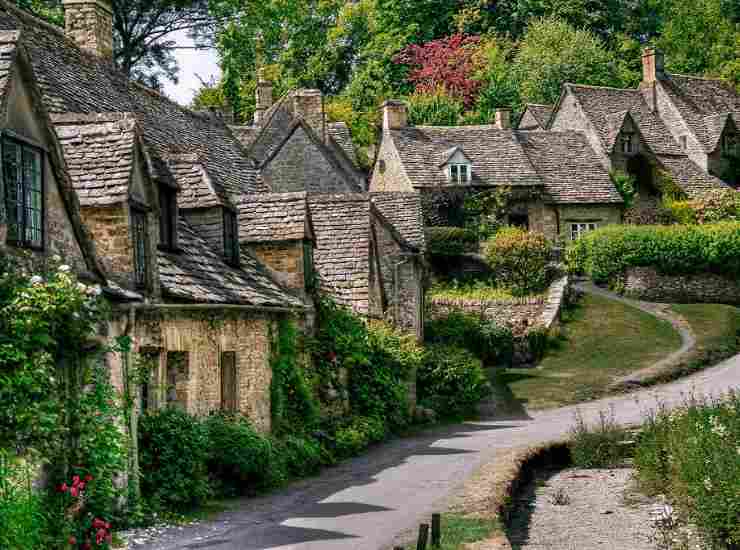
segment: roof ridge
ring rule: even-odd
[[[638,93],[641,91],[639,89],[629,88],[622,88],[607,86],[602,86],[582,84],[567,82],[562,85],[565,86],[591,89],[604,90],[611,90],[615,91],[626,92]]]
[[[721,82],[728,82],[726,78],[720,77],[715,77],[703,76],[691,75],[679,73],[667,73],[669,77],[675,76],[683,78],[688,78],[700,80],[716,81]]]
[[[426,129],[439,129],[443,130],[452,129],[490,129],[506,131],[511,131],[511,128],[507,129],[503,129],[499,128],[494,124],[489,124],[483,125],[477,124],[479,125],[457,125],[445,126],[425,125],[421,125],[407,126],[407,128]]]

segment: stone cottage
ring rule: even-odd
[[[551,239],[573,239],[590,228],[621,221],[622,200],[598,156],[581,133],[573,131],[552,132],[515,130],[511,128],[509,111],[498,110],[494,125],[442,127],[408,125],[405,105],[397,100],[384,103],[383,137],[370,186],[372,193],[415,193],[420,195],[424,211],[424,223],[428,226],[457,225],[462,222],[460,212],[461,196],[467,193],[508,188],[511,192],[508,223],[542,231]]]
[[[643,56],[643,81],[637,89],[622,89],[566,84],[547,126],[551,130],[577,130],[585,136],[606,169],[622,171],[635,177],[640,200],[634,212],[630,214],[636,221],[653,222],[655,207],[667,178],[690,197],[737,182],[730,181],[725,169],[728,156],[732,154],[738,141],[738,119],[740,115],[740,96],[731,86],[720,80],[669,74],[665,71],[662,53],[647,48]]]

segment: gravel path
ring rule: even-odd
[[[569,469],[560,472],[546,480],[545,484],[533,483],[517,511],[510,534],[513,550],[578,550],[598,548],[608,550],[655,550],[658,546],[653,542],[655,504],[633,491],[633,469],[592,470]]]

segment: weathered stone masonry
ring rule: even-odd
[[[676,276],[660,274],[654,268],[632,268],[627,270],[623,280],[624,284],[624,293],[629,296],[649,301],[672,303],[721,303],[735,305],[740,305],[740,281],[712,273]]]

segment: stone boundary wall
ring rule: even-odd
[[[624,284],[624,294],[630,297],[655,302],[680,303],[718,303],[734,305],[740,305],[740,280],[709,273],[694,275],[683,275],[677,276],[660,274],[653,268],[628,268],[622,280]]]
[[[461,311],[475,315],[479,315],[500,325],[507,326],[511,328],[515,336],[524,336],[531,330],[537,328],[550,329],[559,326],[560,314],[569,285],[569,278],[565,276],[554,281],[550,286],[546,295],[533,297],[516,298],[505,300],[476,300],[433,298],[429,300],[429,312],[432,319],[443,317],[454,311]]]

